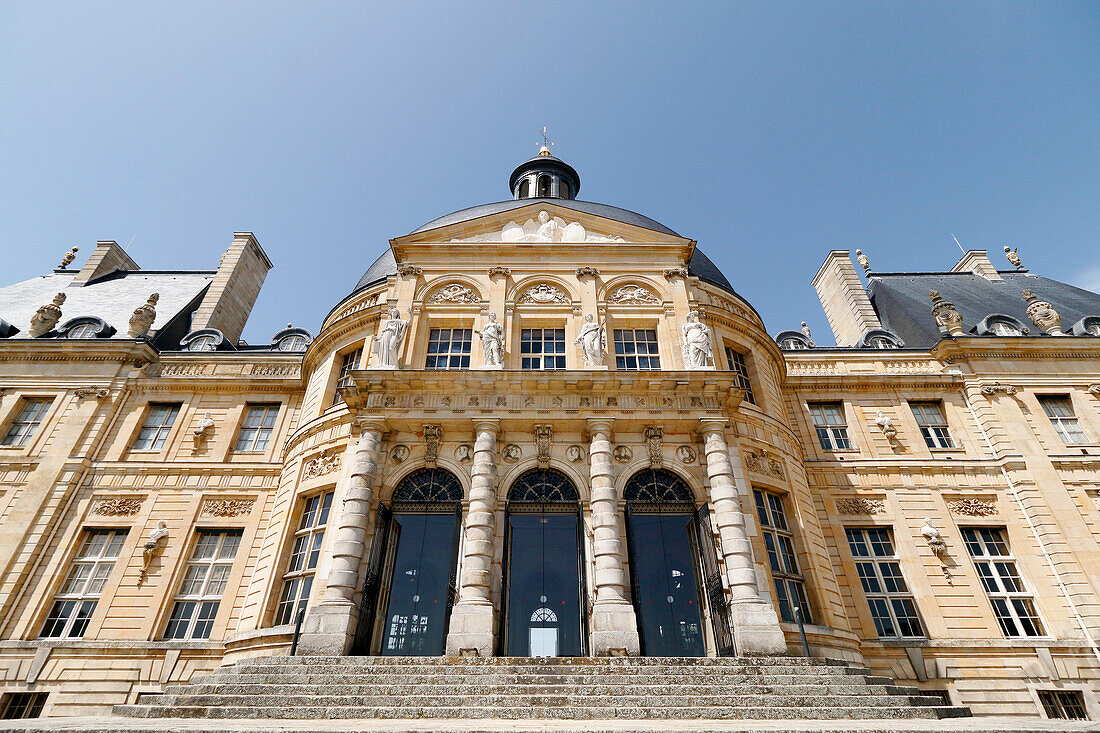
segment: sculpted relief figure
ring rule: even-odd
[[[407,332],[408,322],[400,318],[400,311],[394,307],[390,312],[390,317],[383,325],[379,339],[378,368],[399,369],[398,357],[400,347]]]
[[[575,344],[581,344],[584,354],[586,367],[598,367],[604,365],[606,346],[606,334],[602,323],[596,322],[592,314],[587,314],[583,325],[578,336],[575,340]]]
[[[504,330],[501,324],[497,322],[496,312],[488,312],[488,322],[484,325],[479,333],[482,344],[485,368],[501,368],[504,349]]]
[[[682,352],[685,368],[690,369],[701,369],[707,367],[712,354],[712,346],[711,331],[709,327],[698,321],[696,313],[692,312],[688,314],[686,322],[682,325]]]

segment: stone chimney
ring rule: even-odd
[[[956,273],[969,272],[983,277],[991,281],[1002,281],[1003,279],[999,274],[984,250],[968,250],[950,272]]]
[[[883,327],[858,276],[848,251],[835,250],[830,252],[812,282],[821,302],[838,346],[856,346],[867,331]]]
[[[118,270],[129,271],[136,271],[141,269],[129,256],[120,245],[113,241],[98,241],[95,249],[79,272],[73,280],[73,284],[82,285]]]
[[[191,331],[209,327],[219,330],[229,342],[234,343],[238,341],[268,272],[273,266],[251,232],[235,232],[233,241],[221,259],[217,272],[206,293],[192,317]]]

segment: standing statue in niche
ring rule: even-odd
[[[400,318],[400,311],[394,307],[390,312],[390,317],[383,325],[379,339],[378,368],[399,369],[398,356],[400,348],[407,331],[408,323]]]
[[[707,368],[712,355],[712,347],[711,328],[698,321],[697,313],[691,312],[682,327],[682,352],[685,369],[700,369]]]
[[[502,368],[502,362],[504,350],[504,331],[502,325],[496,321],[496,312],[488,312],[488,321],[479,332],[482,344],[484,360],[483,368]]]
[[[606,334],[602,323],[596,322],[593,314],[588,314],[578,336],[575,340],[575,344],[581,344],[584,354],[586,367],[603,367],[606,347]]]

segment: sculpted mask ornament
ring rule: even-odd
[[[1027,304],[1026,312],[1034,325],[1049,335],[1056,336],[1066,336],[1061,328],[1061,317],[1049,302],[1041,300],[1029,288],[1021,292],[1023,297]]]
[[[690,312],[681,329],[682,339],[682,353],[685,368],[691,370],[708,368],[712,355],[712,344],[711,329],[699,321],[696,313]]]
[[[159,293],[152,293],[145,304],[135,309],[129,321],[128,338],[138,338],[145,335],[155,320],[156,316],[155,306],[159,300]]]
[[[580,332],[574,343],[582,345],[586,367],[603,367],[606,348],[606,333],[602,323],[596,322],[592,314],[586,314],[584,324],[581,328]]]
[[[954,304],[943,299],[940,293],[935,290],[930,290],[929,295],[933,303],[931,311],[937,325],[942,332],[947,332],[952,336],[962,336],[962,318]]]
[[[488,312],[488,321],[479,332],[483,350],[483,368],[501,369],[504,350],[504,330],[502,325],[497,322],[497,316],[495,312]]]
[[[59,320],[62,314],[61,305],[66,301],[66,295],[63,293],[58,293],[53,299],[52,303],[41,306],[32,318],[28,333],[31,338],[36,338],[52,330]]]
[[[400,348],[407,332],[408,322],[400,318],[400,312],[396,307],[390,311],[389,318],[384,322],[379,338],[378,361],[377,368],[400,369],[398,357]]]

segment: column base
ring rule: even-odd
[[[351,602],[331,602],[320,604],[314,608],[307,610],[297,650],[298,655],[313,656],[335,656],[346,655],[350,652],[355,633],[355,626],[358,616],[358,608]]]
[[[767,655],[771,656],[788,654],[785,636],[779,624],[778,616],[770,603],[759,601],[757,602],[735,602],[730,606],[731,622],[733,628],[736,651],[738,655]]]
[[[640,641],[635,610],[631,604],[623,602],[616,603],[595,603],[591,616],[591,651],[594,656],[638,656],[640,652]]]
[[[446,655],[451,656],[467,656],[490,657],[494,655],[495,641],[495,609],[491,603],[465,604],[459,603],[454,606],[451,612],[446,643]]]

